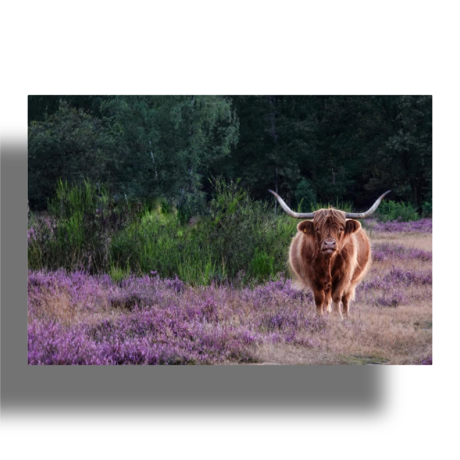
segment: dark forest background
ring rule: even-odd
[[[114,196],[140,200],[160,197],[190,215],[201,214],[212,192],[211,178],[217,177],[240,182],[254,200],[274,200],[267,190],[276,189],[292,208],[308,211],[314,203],[352,203],[355,210],[364,210],[384,191],[392,189],[391,200],[409,202],[420,213],[432,207],[432,96],[29,96],[29,119],[28,195],[31,211],[45,210],[48,202],[54,196],[59,178],[73,185],[87,180],[96,184],[104,184]]]

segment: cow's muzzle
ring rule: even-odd
[[[331,238],[324,239],[321,245],[321,250],[323,254],[324,255],[329,256],[333,254],[337,249],[337,245],[336,240]]]

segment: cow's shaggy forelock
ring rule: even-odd
[[[329,227],[331,226],[338,227],[342,226],[343,228],[346,224],[345,212],[334,209],[322,209],[315,212],[313,221],[316,228],[318,228],[321,233]]]

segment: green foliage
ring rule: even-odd
[[[432,201],[427,201],[423,203],[422,208],[422,213],[423,217],[432,217]]]
[[[79,268],[96,272],[109,271],[118,279],[124,273],[157,271],[162,276],[177,276],[198,284],[226,280],[267,278],[286,271],[287,250],[297,223],[281,212],[274,213],[275,202],[267,190],[276,188],[290,207],[305,212],[331,206],[345,211],[358,212],[367,209],[383,191],[391,189],[395,204],[384,200],[378,209],[381,219],[418,219],[417,209],[424,216],[432,216],[431,126],[432,100],[425,96],[130,96],[34,96],[29,98],[29,197],[32,214],[29,244],[29,266]],[[49,205],[49,214],[40,214]],[[95,187],[98,182],[107,187]]]
[[[127,278],[130,276],[130,272],[129,265],[127,265],[126,269],[123,269],[117,266],[116,266],[112,263],[108,271],[108,275],[116,282],[118,283]]]
[[[255,253],[250,265],[251,271],[251,275],[256,279],[266,279],[275,274],[274,269],[274,257],[267,254],[267,253],[256,248]]]
[[[153,270],[157,272],[163,277],[173,277],[177,274],[183,281],[193,284],[208,284],[212,281],[234,280],[238,276],[248,279],[267,279],[279,272],[286,272],[286,253],[289,242],[296,230],[296,223],[285,216],[279,216],[276,220],[268,205],[253,201],[246,192],[240,188],[238,183],[226,182],[221,178],[213,179],[214,194],[209,206],[209,213],[192,224],[182,224],[180,214],[174,210],[170,213],[164,213],[158,208],[146,214],[114,237],[112,247],[112,261],[123,268],[128,262],[133,271],[147,273]]]
[[[62,267],[68,270],[86,270],[92,273],[108,273],[115,281],[120,281],[131,273],[140,274],[155,271],[162,277],[173,278],[177,275],[184,282],[194,285],[207,285],[214,282],[254,283],[276,278],[279,273],[287,275],[287,253],[292,238],[296,233],[297,221],[282,213],[275,216],[273,202],[256,202],[236,183],[217,178],[212,181],[214,193],[207,213],[190,223],[183,224],[178,210],[163,199],[156,199],[142,204],[123,201],[115,203],[103,186],[97,187],[86,180],[81,186],[71,186],[65,182],[59,181],[55,196],[49,203],[49,214],[41,215],[33,214],[29,222],[29,267],[33,269],[56,269]],[[394,220],[400,217],[404,220],[415,219],[417,215],[411,205],[389,201],[381,204],[381,217],[386,220]],[[348,202],[336,203],[335,207],[348,211],[354,210]],[[318,202],[317,208],[328,206]]]
[[[385,222],[388,221],[398,220],[406,222],[418,220],[419,216],[413,206],[409,203],[400,202],[400,203],[394,201],[388,200],[384,200],[380,205],[377,212],[378,212],[379,219]]]
[[[302,179],[299,183],[296,190],[295,195],[296,199],[299,204],[299,212],[311,212],[316,205],[316,194],[309,183],[306,179]]]
[[[232,101],[240,122],[239,143],[230,156],[218,163],[219,170],[231,178],[242,177],[242,187],[251,188],[253,198],[265,200],[268,188],[273,189],[277,185],[282,197],[296,208],[303,197],[297,198],[297,187],[301,179],[305,179],[316,193],[316,198],[322,202],[352,201],[357,209],[366,206],[373,197],[377,198],[383,191],[391,189],[396,200],[411,201],[417,208],[429,197],[431,188],[431,135],[432,99],[428,96],[317,96],[311,97],[285,96],[234,96]],[[308,205],[310,200],[304,199],[302,205]]]
[[[116,189],[120,189],[130,197],[165,197],[180,210],[181,221],[185,223],[192,216],[203,212],[206,202],[202,189],[202,180],[212,162],[229,154],[231,147],[236,144],[238,137],[238,122],[227,99],[219,96],[163,96],[123,97],[119,96],[103,102],[101,109],[120,148],[123,153],[117,157],[112,170],[112,180]]]
[[[315,204],[312,204],[311,207],[312,211],[316,211],[320,209],[324,209],[333,208],[338,209],[342,211],[349,212],[354,212],[353,210],[353,206],[351,202],[339,202],[337,199],[336,202],[331,204],[330,202],[326,203],[328,204],[319,202]]]
[[[172,278],[177,275],[185,282],[192,284],[205,284],[227,281],[261,281],[274,277],[279,272],[287,274],[286,260],[289,243],[296,230],[297,222],[284,215],[274,216],[272,204],[254,202],[238,184],[218,178],[213,181],[214,194],[209,207],[209,213],[196,220],[193,224],[183,224],[176,208],[167,204],[162,200],[154,200],[143,206],[122,202],[116,205],[103,187],[97,187],[87,182],[80,186],[70,186],[65,182],[59,182],[56,194],[49,204],[49,213],[39,218],[33,216],[30,223],[35,235],[29,242],[29,267],[35,269],[55,269],[62,267],[68,270],[87,270],[92,273],[107,273],[118,282],[131,273],[149,273],[155,270],[160,276]]]
[[[131,209],[124,202],[116,203],[109,196],[105,188],[96,186],[87,181],[81,185],[71,186],[66,182],[59,181],[55,196],[49,203],[49,213],[33,219],[31,224],[34,231],[34,238],[29,241],[29,267],[37,269],[42,268],[56,269],[61,267],[70,270],[86,270],[92,273],[103,272],[110,268],[110,249],[112,236],[129,222],[136,213],[135,208]]]
[[[53,196],[58,179],[80,185],[85,179],[90,179],[93,183],[105,181],[109,176],[109,171],[111,158],[117,151],[115,140],[107,131],[101,121],[80,110],[75,109],[62,101],[57,112],[42,122],[33,122],[29,125],[28,162],[28,179],[30,207],[35,210],[42,210],[46,208],[46,203]]]
[[[196,230],[187,225],[181,225],[177,211],[165,212],[165,208],[159,207],[143,215],[141,219],[135,221],[125,229],[114,236],[111,251],[111,258],[116,265],[124,268],[129,264],[135,272],[149,273],[151,271],[156,271],[163,277],[173,277],[177,275],[184,281],[193,282],[203,277],[207,281],[215,271],[207,256],[208,248],[203,239],[196,235]]]
[[[252,199],[267,200],[267,188],[278,187],[279,193],[294,208],[309,211],[310,202],[352,201],[357,209],[363,208],[385,190],[391,189],[393,199],[412,203],[418,209],[431,200],[432,176],[432,98],[427,96],[131,96],[30,96],[29,101],[29,195],[32,211],[43,210],[53,194],[56,181],[59,177],[72,184],[81,183],[85,178],[106,183],[113,192],[135,201],[163,197],[178,209],[183,224],[192,217],[204,214],[213,190],[206,179],[220,174],[230,181],[241,177],[241,187],[250,191]]]
[[[263,204],[253,202],[246,191],[240,188],[238,182],[225,182],[221,179],[216,179],[213,183],[215,193],[210,205],[210,220],[206,230],[213,245],[220,256],[221,263],[232,278],[240,270],[247,269],[249,263],[253,256],[255,248],[263,237],[263,231],[259,232],[258,229],[264,225],[266,210]]]

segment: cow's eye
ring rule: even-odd
[[[342,227],[338,230],[341,232],[343,232],[344,229]]]

